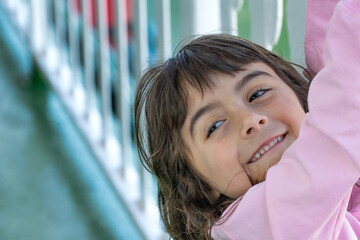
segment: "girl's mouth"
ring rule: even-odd
[[[256,161],[260,158],[267,152],[273,148],[275,146],[284,140],[287,134],[286,132],[285,134],[279,135],[273,138],[261,145],[259,149],[253,154],[248,164],[252,163]]]

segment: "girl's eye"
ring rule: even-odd
[[[259,90],[258,90],[253,94],[250,96],[249,101],[250,102],[251,102],[260,97],[266,92],[271,89],[261,89]]]
[[[219,121],[218,121],[211,125],[211,126],[208,130],[207,134],[207,138],[209,138],[212,133],[225,121],[223,120]]]

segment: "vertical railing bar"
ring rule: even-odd
[[[134,25],[136,45],[136,65],[135,78],[138,79],[141,74],[148,66],[149,51],[148,42],[147,16],[147,0],[136,0],[134,8],[134,19],[135,23]],[[148,179],[147,174],[149,174],[142,166],[140,169],[140,205],[143,210],[146,211],[148,199],[151,197],[151,188],[146,187],[149,183]],[[143,118],[142,123],[142,127],[145,127],[145,121]]]
[[[168,0],[158,0],[159,4],[159,8],[160,12],[157,14],[159,18],[158,22],[159,26],[159,59],[164,60],[170,57],[171,57],[172,52],[171,39],[171,18],[170,1]]]
[[[147,8],[147,0],[134,0],[135,7],[134,8],[135,12],[134,17],[135,24],[134,24],[136,47],[136,69],[135,78],[138,79],[141,74],[148,66],[149,57],[148,36],[148,31]]]
[[[266,45],[265,46],[268,50],[272,50],[279,40],[282,28],[283,10],[283,0],[276,0],[277,4],[275,5],[276,7],[276,11],[275,18],[276,16],[275,23],[275,32],[273,33],[268,33],[268,31],[269,30],[265,29],[265,37],[270,36],[268,35],[273,34],[273,38],[271,39],[266,39],[269,40],[265,43]],[[266,10],[273,7],[272,3],[267,1],[265,1],[264,4],[265,5],[263,9],[266,11],[263,12],[267,15],[270,12]],[[263,26],[266,26],[267,22],[263,22]],[[265,21],[269,18],[265,17],[264,20]]]
[[[52,7],[56,9],[54,9],[55,19],[55,33],[56,47],[60,49],[61,41],[61,13],[60,15],[61,7],[61,1],[52,0],[53,2]]]
[[[93,36],[91,30],[91,26],[90,9],[88,0],[81,0],[82,22],[82,36],[83,42],[82,46],[83,50],[82,56],[84,61],[84,74],[85,84],[86,98],[85,96],[86,102],[86,110],[85,115],[87,119],[91,121],[91,115],[95,108],[96,104],[95,99],[94,72],[93,65],[94,61],[93,60],[94,53],[93,44]]]
[[[30,25],[30,29],[29,36],[31,49],[32,48],[36,50],[37,50],[36,40],[37,40],[35,36],[38,34],[38,27],[39,29],[37,18],[40,16],[35,15],[34,12],[36,11],[36,7],[35,0],[30,0],[29,6],[30,8],[30,21],[31,21]]]
[[[27,41],[29,41],[30,33],[30,17],[31,19],[30,12],[30,4],[29,0],[27,1],[22,1],[22,3],[24,10],[25,17],[24,20],[25,21],[24,26],[25,27],[24,31],[27,38]]]
[[[110,64],[109,45],[109,41],[107,24],[107,4],[104,4],[104,0],[97,0],[97,12],[98,36],[100,59],[100,72],[101,92],[102,106],[103,128],[103,143],[106,144],[108,139],[113,133],[113,126],[111,114],[111,96],[110,73]]]
[[[44,35],[44,42],[54,46],[56,44],[55,41],[55,23],[51,24],[50,25],[50,21],[55,21],[55,14],[53,9],[50,9],[49,4],[49,0],[43,0],[43,6],[45,6],[44,16],[45,14],[44,24],[42,24]],[[50,28],[51,25],[53,27],[53,31],[51,32],[49,28]],[[52,14],[51,16],[49,15]]]
[[[38,3],[37,7],[37,11],[39,11],[39,14],[36,14],[39,22],[37,23],[39,27],[38,34],[38,39],[36,44],[38,44],[38,48],[39,52],[41,52],[42,56],[45,56],[48,52],[49,46],[50,46],[55,43],[52,42],[54,40],[50,34],[49,26],[52,26],[49,23],[50,18],[48,13],[49,9],[48,2],[49,1],[45,0],[40,1],[40,5],[38,0],[33,0]],[[43,19],[40,18],[42,17]]]
[[[15,5],[14,9],[14,13],[13,17],[15,21],[17,23],[17,27],[20,29],[20,33],[22,37],[24,33],[24,32],[22,28],[23,27],[21,22],[21,17],[23,17],[22,6],[22,1],[20,0],[16,0],[18,1],[14,1]]]
[[[27,40],[30,41],[30,33],[31,29],[30,28],[31,26],[29,25],[29,21],[31,21],[30,10],[30,3],[29,1],[25,1],[23,0],[22,3],[25,10],[26,8],[28,20],[27,25],[28,23],[27,27],[29,27],[23,30],[27,33],[26,34]]]
[[[131,112],[130,107],[130,77],[128,55],[128,49],[129,45],[128,42],[127,21],[126,0],[116,0],[116,25],[117,29],[116,33],[117,35],[116,39],[117,47],[118,64],[117,91],[118,95],[117,102],[117,109],[121,132],[122,159],[121,174],[124,177],[133,157],[132,152],[131,127],[131,121],[130,116]]]
[[[283,12],[283,0],[253,0],[248,2],[250,7],[251,27],[251,40],[256,43],[261,45],[267,49],[272,50],[274,46],[278,41],[280,36],[282,26]]]
[[[78,49],[76,46],[76,40],[75,23],[75,19],[73,9],[74,0],[67,0],[68,21],[67,32],[68,30],[69,40],[69,60],[71,72],[72,84],[70,91],[73,92],[76,87],[79,86],[79,80],[77,72],[78,68],[78,63],[77,59],[78,55],[77,53]]]
[[[274,38],[272,45],[273,48],[278,42],[280,38],[281,31],[282,31],[284,14],[283,15],[284,4],[284,0],[277,0],[278,4],[277,5],[277,12],[276,17],[277,15],[276,24],[276,30]]]
[[[52,0],[54,1],[53,7],[55,7],[55,44],[57,49],[59,49],[59,56],[60,62],[59,67],[61,67],[65,62],[64,49],[64,36],[63,29],[64,31],[63,20],[64,22],[63,15],[63,1]]]
[[[51,23],[55,17],[53,9],[51,9],[52,3],[51,5],[51,1],[47,0],[43,0],[43,5],[42,5],[45,9],[44,13],[45,17],[44,21],[45,23],[45,20],[47,25],[45,27],[43,23],[42,26],[44,26],[46,33],[46,41],[44,42],[48,42],[48,45],[53,45],[57,44],[55,42],[56,33],[55,35],[55,23],[52,22],[52,24]],[[50,27],[53,23],[53,32],[51,36],[50,33],[51,35]]]
[[[43,29],[44,35],[44,45],[48,44],[44,48],[44,54],[46,58],[45,63],[48,67],[50,69],[57,72],[57,74],[60,74],[61,68],[63,63],[61,47],[61,23],[60,21],[61,17],[59,13],[57,13],[56,8],[57,6],[54,0],[43,0],[44,13],[45,19],[40,23]],[[52,24],[49,22],[53,21]]]
[[[46,8],[46,4],[42,4],[37,0],[31,0],[30,4],[31,8],[30,12],[31,20],[30,42],[31,46],[35,51],[35,52],[39,52],[46,48],[42,45],[47,42],[45,38],[46,38],[46,27],[42,27],[47,23],[46,21],[46,10],[44,15],[43,9]],[[41,19],[42,17],[45,18],[45,19]]]
[[[222,32],[225,33],[236,35],[238,34],[237,17],[239,10],[242,8],[244,0],[222,0],[221,2],[220,0],[221,18],[221,24]]]
[[[306,8],[307,4],[306,1],[288,1],[286,7],[287,18],[286,20],[287,22],[288,38],[290,50],[290,58],[292,62],[296,62],[304,66],[305,64],[304,41],[305,30]],[[302,72],[302,70],[299,71]]]

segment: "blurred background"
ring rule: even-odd
[[[134,140],[132,111],[134,94],[138,78],[145,69],[153,64],[172,56],[173,52],[192,37],[207,33],[227,33],[237,35],[253,41],[281,55],[288,60],[304,65],[303,42],[305,27],[305,17],[306,1],[284,0],[0,0],[0,240],[69,240],[167,239],[160,222],[156,202],[156,182],[140,165]]]

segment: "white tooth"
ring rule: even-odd
[[[281,141],[284,138],[281,136],[278,137],[272,140],[269,144],[269,145],[264,146],[260,151],[259,149],[259,152],[255,154],[255,155],[251,161],[252,162],[256,161],[258,158],[272,147],[277,143]]]

